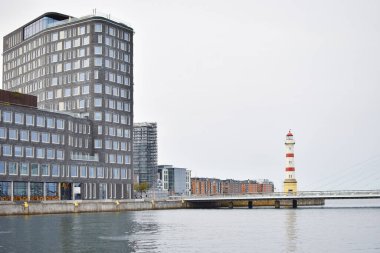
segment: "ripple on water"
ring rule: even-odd
[[[102,240],[117,241],[129,241],[128,237],[126,236],[99,236],[98,238]]]
[[[6,234],[13,233],[11,231],[0,231],[0,234]]]

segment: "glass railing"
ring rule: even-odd
[[[93,155],[95,156],[85,155],[79,155],[71,154],[71,160],[82,161],[92,161],[99,162],[99,158],[98,154]]]
[[[102,17],[113,21],[117,23],[121,23],[122,24],[130,27],[130,25],[123,21],[119,19],[112,17],[111,18],[111,14],[101,13],[103,12],[98,12],[94,11],[92,14],[77,18],[71,17],[68,19],[51,23],[47,25],[47,28],[49,28],[53,27],[70,23],[78,21],[83,20],[94,17]]]

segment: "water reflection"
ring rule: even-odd
[[[297,228],[297,210],[289,209],[286,214],[286,225],[285,223],[286,231],[286,252],[292,253],[293,252],[297,252],[297,237],[298,233]]]

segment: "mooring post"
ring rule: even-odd
[[[292,207],[295,208],[297,208],[298,204],[298,201],[295,199],[293,199],[292,203]]]

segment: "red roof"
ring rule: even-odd
[[[288,132],[287,136],[293,136],[293,135],[289,129],[289,134]]]

